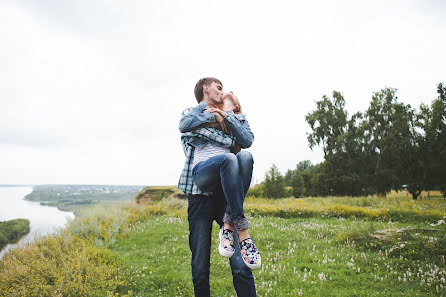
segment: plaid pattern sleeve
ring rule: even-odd
[[[235,140],[233,136],[225,134],[223,132],[213,128],[205,128],[200,128],[192,132],[186,132],[181,135],[181,141],[184,153],[185,153],[186,159],[178,184],[178,188],[183,191],[187,195],[196,195],[200,194],[209,196],[213,193],[209,192],[204,192],[199,189],[195,184],[192,179],[192,165],[194,156],[194,152],[195,148],[187,143],[194,137],[196,137],[210,141],[225,147],[233,147],[235,143]]]
[[[198,137],[205,140],[212,142],[215,144],[225,147],[229,148],[234,146],[235,144],[235,139],[232,135],[228,135],[219,130],[214,128],[203,127],[191,132],[187,132],[182,134],[182,135],[190,137]]]

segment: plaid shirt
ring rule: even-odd
[[[209,196],[213,193],[209,192],[204,192],[198,188],[196,184],[192,181],[192,165],[194,157],[194,153],[195,149],[190,143],[194,138],[197,138],[212,142],[221,146],[232,148],[235,144],[235,137],[225,134],[221,131],[213,128],[208,128],[204,127],[198,129],[191,132],[182,133],[181,137],[181,141],[186,159],[178,184],[178,188],[182,190],[186,195],[196,195],[200,194]]]

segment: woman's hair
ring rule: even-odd
[[[203,93],[203,85],[209,85],[213,82],[218,83],[222,85],[221,81],[215,78],[211,77],[204,77],[206,78],[201,78],[196,84],[194,89],[194,93],[198,103],[200,103],[203,99],[204,94]]]

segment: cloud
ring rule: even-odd
[[[349,113],[366,110],[373,93],[387,86],[397,88],[401,101],[416,107],[422,102],[429,103],[436,95],[436,84],[446,77],[444,55],[446,43],[441,37],[446,28],[445,5],[440,1],[314,1],[310,2],[268,1],[169,1],[165,2],[135,1],[123,4],[119,1],[28,1],[0,2],[0,44],[0,73],[0,180],[10,183],[117,183],[176,184],[184,159],[179,140],[177,125],[182,109],[194,105],[193,86],[200,77],[215,76],[222,80],[225,88],[238,94],[256,137],[252,150],[255,160],[254,180],[260,181],[271,164],[276,163],[283,172],[302,160],[309,159],[316,163],[323,159],[320,149],[310,150],[305,136],[309,129],[303,117],[315,108],[314,102],[335,89],[344,93]]]

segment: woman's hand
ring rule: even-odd
[[[222,131],[226,134],[230,134],[230,130],[224,122],[224,118],[225,118],[226,114],[225,112],[220,110],[220,109],[213,107],[211,107],[207,109],[206,108],[205,112],[211,112],[214,114],[216,121],[220,126]]]
[[[221,110],[218,108],[214,107],[211,107],[208,109],[210,113],[211,111],[214,115],[218,114],[223,117],[223,120],[227,115],[227,113],[226,112]]]

